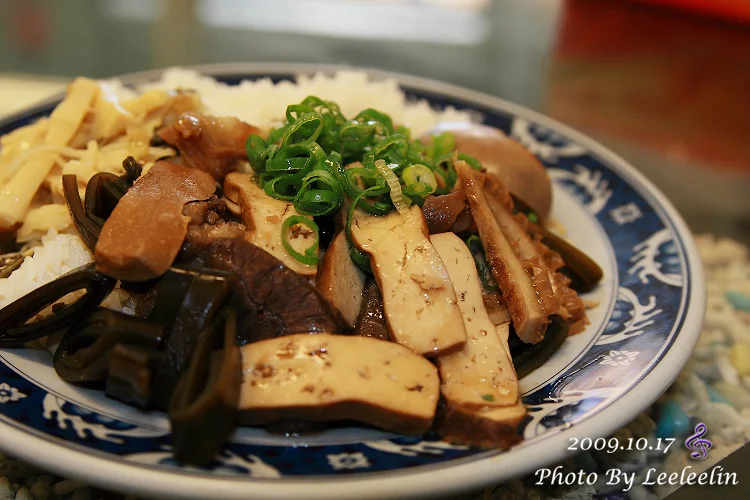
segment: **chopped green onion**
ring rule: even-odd
[[[378,197],[389,192],[389,189],[381,175],[376,170],[354,167],[345,170],[343,175],[345,180],[343,184],[345,190],[353,200],[352,207],[357,206],[370,213],[377,215],[384,215],[390,211],[392,205],[377,199],[370,203],[365,200],[365,197]]]
[[[346,233],[351,243],[350,225],[356,208],[374,215],[385,215],[395,209],[404,216],[411,217],[410,204],[422,205],[428,195],[450,193],[458,180],[454,163],[457,159],[466,161],[472,168],[481,169],[479,162],[470,156],[455,151],[455,135],[446,132],[433,137],[427,142],[412,140],[409,128],[394,124],[390,116],[375,109],[365,109],[351,119],[345,117],[337,103],[308,95],[301,102],[287,106],[284,123],[271,131],[267,139],[254,134],[246,142],[247,155],[259,185],[271,197],[293,203],[296,210],[312,223],[311,217],[336,214],[348,198],[352,200],[346,224]],[[369,265],[367,257],[355,248],[350,253],[355,262],[366,270]],[[317,263],[317,247],[314,254],[296,252],[295,258]],[[284,228],[284,245],[289,251],[288,230],[291,226]],[[476,255],[478,269],[485,270],[485,266]],[[482,272],[483,283],[488,277]]]
[[[387,160],[387,164],[394,164],[400,167],[404,165],[409,151],[409,144],[406,138],[398,134],[394,134],[384,139],[371,149],[363,158],[363,163],[365,167],[370,168],[373,166],[376,160]]]
[[[472,156],[468,154],[459,152],[457,155],[458,160],[465,161],[472,169],[477,170],[482,170],[482,165],[478,160]]]
[[[411,218],[411,212],[409,209],[409,204],[404,196],[402,192],[400,183],[398,178],[391,168],[386,164],[384,160],[380,159],[375,162],[375,166],[386,181],[390,189],[390,194],[391,200],[394,206],[401,215],[403,217],[409,221]]]
[[[278,176],[269,180],[263,184],[263,190],[270,196],[277,199],[285,201],[293,201],[302,183],[301,179],[296,175],[290,175],[286,176]]]
[[[287,128],[281,139],[282,146],[288,147],[297,146],[303,146],[316,140],[320,134],[323,128],[323,120],[320,114],[316,112],[303,113],[292,125]]]
[[[433,171],[426,166],[421,164],[415,164],[404,169],[402,173],[402,178],[406,186],[410,186],[416,184],[421,184],[425,186],[427,190],[427,194],[433,193],[437,188],[437,181],[433,172]]]
[[[340,208],[343,203],[343,193],[339,184],[335,177],[329,171],[322,169],[317,169],[307,174],[302,180],[302,184],[297,193],[294,199],[294,206],[299,212],[314,216],[320,216],[330,214],[335,212]]]
[[[364,271],[372,275],[372,271],[370,263],[369,258],[365,253],[361,251],[352,244],[350,243],[349,251],[350,257],[354,263]]]
[[[433,137],[431,143],[431,158],[439,158],[446,155],[452,155],[455,148],[455,136],[449,132],[445,132]]]
[[[281,138],[289,125],[283,126],[273,130],[269,134],[267,143],[274,144],[281,140]]]
[[[303,264],[312,266],[317,265],[318,261],[319,237],[319,229],[316,223],[308,217],[293,215],[284,220],[282,227],[282,243],[284,247],[291,256]],[[307,227],[314,233],[314,239],[312,244],[306,249],[304,253],[300,253],[291,246],[288,233],[294,225],[302,225]]]
[[[494,401],[494,396],[490,394],[485,394],[481,396],[482,399],[489,402]]]
[[[391,118],[386,114],[371,108],[369,108],[362,111],[356,116],[354,120],[363,123],[367,123],[376,126],[378,134],[384,136],[393,134],[394,130]]]
[[[266,158],[267,160],[268,144],[258,135],[254,134],[249,136],[246,142],[246,152],[252,168],[257,172],[262,171],[265,166]]]
[[[538,218],[537,214],[534,212],[528,212],[526,215],[529,221],[533,223],[534,224],[538,224],[539,221]]]

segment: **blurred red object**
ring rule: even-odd
[[[21,2],[13,3],[5,20],[9,33],[12,37],[11,41],[16,44],[20,48],[28,53],[42,53],[47,47],[51,37],[51,26],[48,17],[47,9],[43,6],[36,2],[27,2]]]
[[[548,114],[584,130],[632,142],[671,156],[677,156],[697,162],[750,171],[750,90],[750,30],[746,25],[726,23],[631,1],[605,2],[598,0],[568,0],[565,5],[550,75],[547,100]]]
[[[631,1],[680,9],[698,14],[719,17],[725,19],[737,21],[750,22],[750,1],[746,0],[628,0]]]

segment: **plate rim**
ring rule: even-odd
[[[330,64],[254,62],[174,66],[214,76],[241,76],[247,78],[259,75],[329,73],[345,70],[366,72],[371,79],[393,78],[401,85],[502,111],[537,123],[562,133],[605,161],[629,184],[652,197],[682,242],[685,258],[685,273],[690,276],[687,303],[678,329],[665,355],[631,390],[579,424],[556,433],[535,446],[523,447],[512,452],[513,461],[506,460],[507,452],[441,469],[437,475],[431,470],[417,470],[388,477],[384,474],[317,479],[272,480],[259,478],[231,479],[220,476],[187,475],[161,468],[148,469],[139,465],[110,460],[61,444],[0,420],[2,435],[1,447],[11,454],[40,467],[119,491],[176,498],[263,498],[296,499],[302,494],[309,498],[348,498],[355,489],[361,498],[420,497],[465,491],[523,475],[573,455],[566,445],[571,438],[596,438],[605,436],[626,424],[660,397],[677,377],[690,356],[701,332],[705,313],[706,291],[702,264],[692,234],[679,213],[661,191],[636,168],[604,145],[571,127],[538,112],[495,96],[437,80],[374,68]],[[63,94],[58,94],[1,119],[0,127],[34,114],[59,101]],[[167,68],[110,76],[127,84],[138,84],[157,79]],[[544,442],[544,461],[528,459],[537,456]]]

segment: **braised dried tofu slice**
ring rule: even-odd
[[[300,215],[294,207],[292,202],[278,200],[267,195],[259,185],[246,173],[234,172],[226,176],[224,184],[224,194],[232,202],[238,205],[242,212],[242,218],[248,229],[244,238],[249,242],[263,249],[280,260],[286,266],[299,274],[308,275],[315,275],[317,271],[317,266],[306,265],[294,258],[284,247],[282,240],[282,223],[290,217]],[[305,229],[296,236],[289,239],[290,244],[297,252],[302,253],[311,245],[313,236]]]
[[[436,367],[426,359],[398,344],[368,337],[304,333],[270,339],[242,346],[243,378],[240,400],[241,422],[251,425],[263,425],[285,420],[324,421],[355,420],[395,432],[418,435],[427,431],[431,426],[439,397],[439,378]]]
[[[369,215],[357,209],[351,228],[353,242],[359,249],[368,254],[373,273],[383,296],[384,309],[392,339],[419,354],[427,356],[436,356],[460,347],[466,340],[466,333],[454,290],[443,262],[431,243],[425,221],[420,208],[415,205],[410,208],[411,217],[405,217],[395,211],[385,216]]]
[[[320,264],[316,280],[316,287],[331,306],[337,310],[350,328],[355,328],[362,301],[362,296],[366,278],[364,274],[353,262],[349,253],[349,244],[344,232],[340,232],[334,238],[326,251]]]
[[[489,206],[483,190],[484,179],[481,174],[475,172],[463,161],[457,161],[456,168],[459,178],[466,192],[468,202],[487,256],[493,276],[501,289],[517,334],[525,343],[538,343],[543,339],[548,320],[537,298],[537,292],[524,264],[516,254],[512,245],[506,238]]]
[[[456,406],[479,408],[491,406],[506,406],[514,404],[519,398],[518,382],[507,344],[507,332],[504,338],[499,335],[484,306],[480,282],[473,256],[464,242],[453,233],[441,233],[430,237],[432,244],[444,262],[455,291],[467,334],[467,341],[460,350],[438,358],[438,364],[442,382],[441,391],[447,402]]]
[[[513,405],[504,407],[480,409],[468,409],[447,404],[438,411],[435,422],[434,429],[442,439],[446,441],[493,449],[507,449],[520,442],[522,438],[518,432],[518,428],[528,412],[520,400]]]

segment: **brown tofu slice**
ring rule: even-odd
[[[526,415],[526,408],[520,400],[511,406],[476,410],[458,407],[448,404],[439,410],[435,422],[435,430],[445,441],[495,449],[507,449],[523,441],[518,432],[518,428]]]
[[[437,358],[442,382],[441,391],[447,402],[457,406],[477,409],[513,405],[519,398],[519,384],[509,352],[507,341],[508,324],[497,327],[491,322],[483,302],[481,286],[473,256],[464,242],[453,233],[444,233],[431,236],[431,242],[444,262],[453,285],[468,337],[467,341],[459,351]]]
[[[326,252],[320,264],[316,280],[316,287],[329,304],[338,311],[348,326],[354,329],[360,311],[362,296],[366,278],[364,274],[354,263],[349,254],[349,244],[343,231],[334,237]]]
[[[224,194],[232,202],[240,206],[243,221],[248,228],[244,238],[249,242],[261,248],[281,261],[287,267],[299,274],[313,276],[317,273],[317,266],[303,264],[292,256],[284,247],[282,241],[282,223],[290,217],[299,215],[292,202],[275,199],[268,195],[263,190],[247,173],[233,172],[226,176],[224,184]],[[309,247],[312,241],[310,237],[299,236],[290,240],[290,244],[297,252],[302,253]]]
[[[419,354],[427,356],[437,356],[461,347],[466,340],[466,332],[453,287],[444,264],[430,242],[425,220],[419,207],[415,205],[411,207],[411,217],[404,217],[396,211],[384,216],[369,215],[357,209],[351,228],[353,243],[361,250],[369,255],[371,267],[383,297],[384,309],[392,339]]]
[[[321,421],[355,420],[395,432],[418,435],[427,431],[431,426],[439,397],[439,378],[436,368],[426,359],[397,344],[369,337],[322,334],[296,334],[248,344],[242,347],[243,379],[240,400],[241,422],[250,425],[263,425],[286,420]]]

